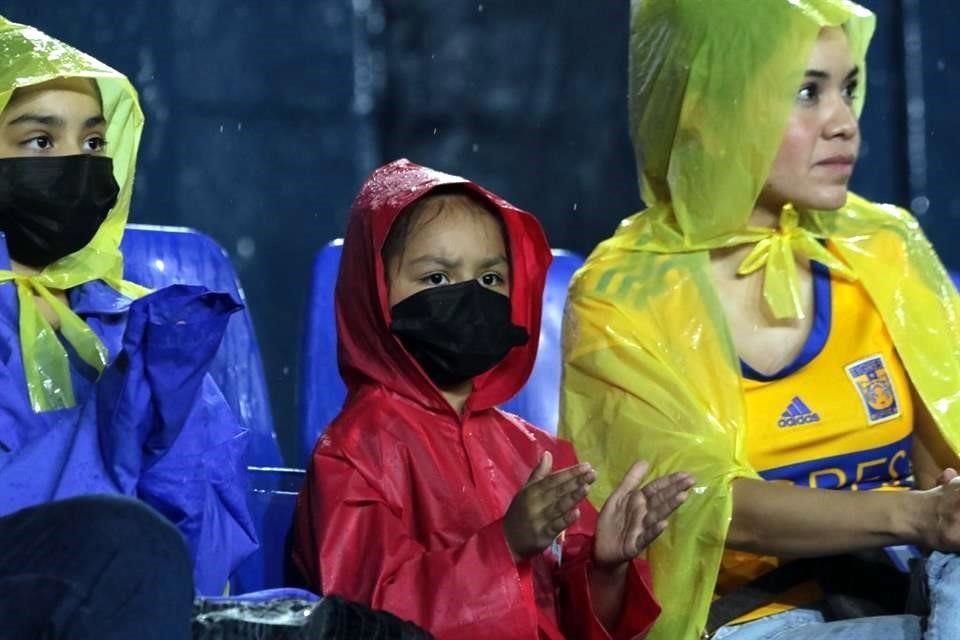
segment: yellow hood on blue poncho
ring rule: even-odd
[[[80,250],[46,267],[37,276],[24,276],[0,269],[0,282],[16,282],[20,304],[20,338],[31,403],[36,412],[74,406],[67,354],[51,326],[38,311],[33,295],[38,295],[48,301],[60,318],[62,335],[74,348],[82,359],[99,371],[106,365],[108,355],[102,343],[84,322],[50,293],[49,289],[68,289],[99,278],[126,296],[137,297],[145,292],[142,287],[122,280],[123,265],[119,247],[130,207],[137,152],[144,121],[136,92],[125,76],[85,54],[28,26],[14,23],[0,17],[0,112],[5,108],[15,90],[61,77],[88,77],[96,80],[102,97],[103,114],[108,124],[106,135],[115,175],[120,191],[117,202],[91,242]]]
[[[599,245],[572,282],[564,331],[564,377],[559,434],[574,441],[579,455],[603,471],[591,498],[601,504],[632,462],[640,457],[652,463],[651,478],[681,469],[695,474],[699,486],[649,551],[655,587],[664,611],[649,637],[658,640],[698,638],[710,605],[732,510],[731,479],[757,476],[743,455],[744,409],[739,362],[709,270],[709,249],[757,241],[745,227],[778,149],[812,47],[822,27],[844,26],[855,62],[864,70],[865,52],[875,24],[872,13],[846,0],[645,0],[633,2],[630,51],[630,111],[632,132],[641,168],[643,197],[650,207],[625,220],[612,238]],[[798,228],[807,238],[830,238],[852,276],[863,284],[882,316],[914,384],[951,448],[960,451],[960,301],[945,271],[915,220],[900,208],[872,204],[851,194],[845,207],[833,212],[799,211]],[[784,261],[770,260],[767,270],[784,269]]]

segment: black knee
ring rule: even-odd
[[[136,637],[154,640],[188,637],[190,608],[193,595],[192,564],[181,534],[171,523],[141,502],[128,498],[108,496],[85,496],[49,503],[18,512],[4,522],[8,536],[16,541],[30,540],[11,552],[16,565],[9,568],[7,578],[10,585],[24,583],[21,596],[33,599],[43,595],[49,602],[38,615],[50,629],[62,629],[65,636],[54,633],[51,637],[114,639]]]
[[[74,540],[80,536],[101,550],[120,554],[125,558],[125,562],[142,568],[163,566],[162,573],[176,580],[186,580],[191,582],[192,569],[189,554],[182,536],[175,526],[154,510],[139,500],[118,496],[95,495],[79,497],[56,503],[61,510],[62,520],[73,533]]]

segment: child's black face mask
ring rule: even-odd
[[[43,267],[84,247],[91,241],[117,200],[119,188],[114,178],[112,160],[108,157],[85,155],[52,157],[21,157],[0,159],[0,231],[4,231],[10,256],[20,263],[34,267]]]
[[[458,385],[492,368],[506,357],[511,348],[526,344],[528,337],[526,330],[510,323],[510,301],[508,297],[488,289],[475,280],[463,283],[426,289],[403,300],[393,306],[391,329],[439,388]]]

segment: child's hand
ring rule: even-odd
[[[575,506],[587,495],[590,485],[596,480],[596,474],[589,464],[580,464],[551,474],[552,454],[545,452],[524,486],[514,498],[503,519],[504,534],[515,560],[519,561],[541,552],[551,544],[557,535],[577,520],[581,514]]]
[[[667,526],[666,518],[687,498],[687,490],[693,486],[695,480],[687,474],[678,472],[655,480],[642,487],[638,486],[649,468],[644,460],[633,463],[620,484],[608,498],[599,515],[594,545],[594,558],[599,566],[611,568],[637,557]]]

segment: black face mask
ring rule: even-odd
[[[117,200],[119,188],[113,175],[112,161],[109,157],[86,155],[9,158],[0,159],[0,231],[5,232],[8,251],[13,260],[32,267],[41,268],[86,246],[92,239]]]
[[[506,357],[511,348],[525,344],[528,340],[528,332],[510,322],[510,299],[493,291],[473,280],[469,282],[426,289],[393,306],[391,329],[438,387],[448,387],[460,384],[492,368]]]

